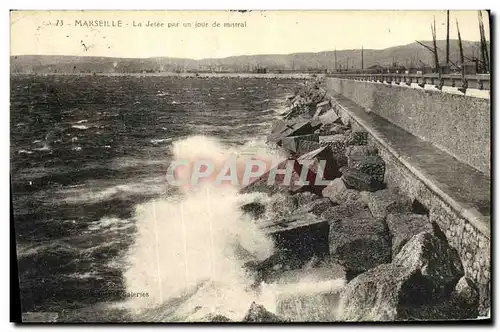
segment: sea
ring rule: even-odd
[[[22,312],[56,313],[58,321],[79,322],[121,322],[125,321],[162,322],[200,321],[209,315],[222,315],[232,320],[241,320],[254,300],[273,312],[274,292],[253,293],[248,286],[253,282],[242,266],[249,259],[264,259],[273,253],[273,244],[238,207],[242,204],[257,199],[266,200],[258,194],[239,195],[235,186],[182,189],[168,183],[165,176],[170,162],[183,158],[218,157],[220,161],[230,155],[247,158],[258,155],[278,159],[282,156],[265,145],[265,139],[272,122],[285,108],[284,102],[304,81],[295,79],[165,77],[144,75],[126,76],[82,75],[12,75],[11,80],[11,186]]]

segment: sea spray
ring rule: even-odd
[[[255,200],[259,195],[261,200],[267,199],[264,194],[238,195],[238,188],[230,186],[214,186],[208,182],[195,187],[186,188],[180,195],[155,200],[138,206],[135,215],[137,230],[135,242],[128,255],[128,267],[124,274],[127,291],[147,293],[147,297],[130,298],[127,302],[127,306],[137,313],[144,314],[154,320],[175,318],[164,314],[172,312],[172,299],[182,298],[196,289],[194,294],[180,302],[174,316],[184,320],[204,314],[217,313],[225,315],[232,319],[241,319],[245,313],[253,299],[252,292],[248,290],[253,281],[243,268],[244,263],[250,260],[263,260],[273,253],[273,241],[261,232],[251,218],[240,211],[239,205]],[[265,148],[252,143],[235,148],[226,147],[215,139],[201,136],[195,136],[174,143],[172,150],[175,160],[182,158],[193,160],[197,158],[210,158],[221,163],[231,154],[236,154],[243,158],[250,158],[253,153],[257,152],[270,159],[276,158],[266,153]],[[167,302],[171,303],[162,314],[148,315],[151,311],[161,307]]]
[[[318,312],[315,307],[322,310],[322,317],[332,317],[329,311],[335,311],[335,303],[325,302],[325,294],[338,293],[345,281],[341,279],[318,280],[306,271],[305,277],[283,283],[262,284],[256,289],[254,277],[243,266],[250,261],[262,261],[274,253],[274,242],[257,227],[257,222],[241,211],[240,206],[246,203],[259,201],[265,205],[270,205],[270,197],[262,193],[238,194],[239,187],[227,185],[221,186],[207,180],[194,186],[185,187],[178,195],[156,200],[137,206],[135,215],[137,230],[135,242],[128,253],[126,270],[124,276],[127,292],[147,294],[147,296],[129,298],[125,303],[139,321],[203,321],[209,316],[221,315],[234,321],[241,321],[253,301],[263,305],[272,312],[281,312],[286,318],[295,315],[298,307],[304,305],[300,319],[317,318]],[[172,146],[173,160],[208,158],[220,165],[234,154],[242,161],[254,158],[273,162],[285,157],[278,152],[269,150],[263,141],[251,141],[237,147],[228,147],[212,137],[195,136],[173,142]]]

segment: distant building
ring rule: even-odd
[[[376,64],[378,65],[373,65],[367,68],[366,71],[370,73],[382,73],[386,71],[386,67],[385,69],[383,66]]]

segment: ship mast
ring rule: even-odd
[[[447,10],[447,27],[446,46],[446,65],[449,65],[450,59],[450,42],[449,38],[450,32],[450,12],[451,11]]]

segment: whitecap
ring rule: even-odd
[[[72,150],[75,151],[80,151],[83,149],[81,147],[77,146],[78,147],[73,147]]]
[[[46,144],[43,145],[43,146],[39,148],[35,148],[34,150],[39,151],[49,151],[51,150],[49,146]]]
[[[81,120],[76,122],[77,124],[84,123],[88,122],[88,120],[84,119],[85,120]]]
[[[167,138],[163,139],[152,139],[149,141],[153,144],[157,144],[170,141],[173,139],[171,138]]]
[[[112,230],[124,229],[133,226],[133,224],[131,220],[127,219],[122,219],[114,217],[104,217],[99,220],[91,222],[88,228],[88,230],[93,231],[104,229],[104,228]]]
[[[173,100],[171,104],[179,104],[179,102],[174,101]]]
[[[88,128],[88,127],[84,125],[73,125],[72,128],[83,130],[89,129]]]
[[[30,154],[34,153],[32,151],[21,149],[23,150],[19,150],[18,153],[19,154]]]

